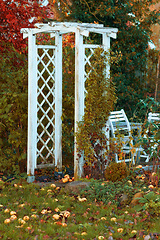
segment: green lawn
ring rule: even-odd
[[[105,239],[145,239],[150,233],[151,239],[160,239],[160,200],[159,198],[160,188],[155,188],[151,190],[146,183],[139,179],[134,183],[126,181],[114,183],[103,181],[92,181],[88,189],[82,191],[78,195],[72,192],[65,193],[64,188],[55,187],[54,183],[43,187],[35,183],[31,185],[24,181],[5,183],[1,180],[0,183],[1,188],[0,195],[0,239],[31,239],[35,240],[46,239]],[[144,209],[136,208],[140,206],[133,207],[130,203],[131,199],[135,193],[143,190],[145,197],[150,191],[155,196],[150,198]],[[129,196],[124,205],[120,199],[120,195],[125,193]],[[153,197],[157,196],[158,200]]]

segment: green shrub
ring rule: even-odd
[[[105,179],[113,182],[120,181],[128,176],[129,172],[126,164],[123,162],[119,163],[113,162],[105,169],[104,177],[105,175]]]
[[[17,173],[26,171],[26,156],[27,134],[27,62],[27,58],[24,54],[20,54],[13,50],[14,51],[1,55],[0,56],[1,60],[0,63],[1,79],[1,83],[0,114],[0,136],[1,134],[0,143],[0,171],[9,174]]]

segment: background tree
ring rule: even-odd
[[[148,0],[139,1],[131,0],[125,0],[121,1],[117,0],[104,0],[106,1],[96,0],[56,0],[55,3],[55,7],[60,20],[76,21],[94,23],[103,23],[105,27],[117,27],[119,30],[117,39],[111,41],[112,50],[121,53],[122,57],[120,62],[116,63],[111,66],[111,74],[116,85],[118,98],[117,105],[117,109],[124,108],[128,116],[131,117],[135,106],[140,99],[145,97],[148,94],[153,92],[155,87],[153,85],[146,84],[147,74],[146,76],[147,69],[148,43],[151,33],[151,25],[157,23],[159,12],[155,10],[151,11],[149,6],[153,4],[153,0],[148,1]]]
[[[27,131],[27,94],[28,90],[27,75],[28,70],[27,51],[27,39],[23,40],[23,36],[20,32],[21,28],[33,27],[36,21],[42,21],[44,17],[47,17],[46,8],[40,7],[36,1],[12,0],[2,0],[0,3],[0,67],[1,74],[0,81],[0,145],[0,171],[8,172],[12,173],[19,170],[23,172],[26,168]]]

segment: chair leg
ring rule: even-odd
[[[118,154],[115,154],[115,160],[118,164]]]
[[[141,160],[139,159],[141,158],[145,158],[145,162],[149,162],[149,155],[145,152],[143,148],[138,148],[136,149],[137,161]],[[142,155],[141,153],[142,151]]]

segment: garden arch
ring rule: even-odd
[[[103,24],[96,24],[64,22],[50,22],[47,24],[36,24],[34,28],[22,28],[23,38],[28,38],[28,133],[27,166],[28,181],[31,182],[34,180],[34,172],[36,167],[42,167],[43,164],[37,164],[40,158],[44,163],[49,160],[51,166],[56,166],[60,171],[62,168],[62,122],[61,118],[62,114],[62,35],[71,32],[75,33],[75,118],[74,131],[77,132],[77,123],[81,120],[84,113],[85,85],[85,81],[88,73],[85,72],[85,65],[87,64],[91,65],[90,59],[93,54],[95,48],[100,47],[107,51],[110,49],[110,38],[116,38],[118,30],[117,28],[104,27]],[[74,174],[76,178],[82,174],[83,158],[79,159],[75,138],[74,149]],[[40,45],[36,43],[36,35],[39,33],[49,33],[51,37],[55,37],[55,45]],[[83,41],[84,36],[88,37],[90,32],[97,33],[102,35],[102,41],[101,45],[89,44],[84,44]],[[110,67],[108,65],[106,69],[106,75],[109,76]],[[85,52],[86,48],[91,52],[88,56]]]

